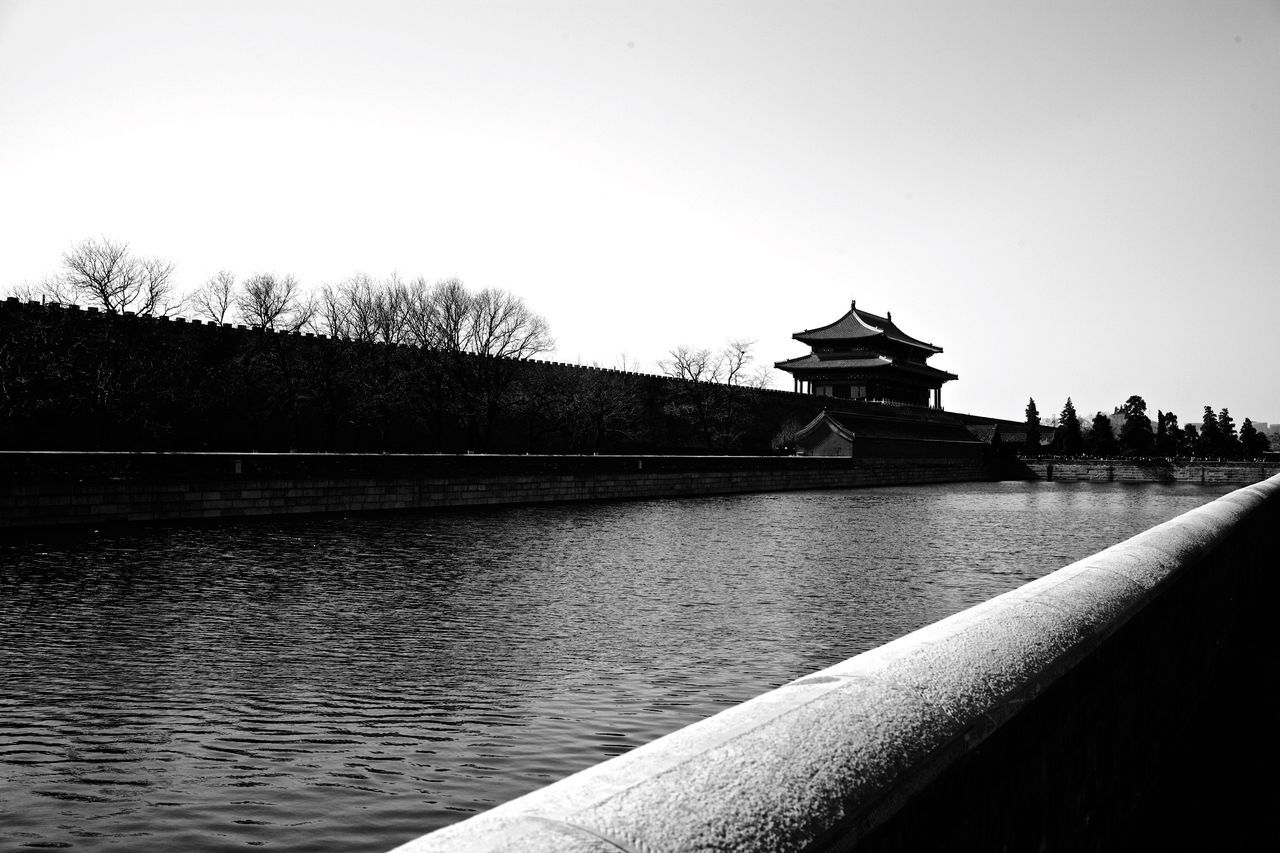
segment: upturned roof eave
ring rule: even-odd
[[[912,337],[896,326],[890,318],[872,314],[852,306],[851,309],[835,321],[820,327],[803,330],[792,335],[793,339],[814,347],[815,342],[829,343],[835,341],[865,341],[870,338],[881,337],[900,343],[934,353],[942,353],[942,348]],[[838,333],[832,334],[832,330],[853,320],[851,329]]]
[[[795,439],[799,440],[806,437],[824,423],[834,432],[852,443],[855,438],[855,433],[831,417],[825,409],[805,426],[795,433]]]

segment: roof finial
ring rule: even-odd
[[[886,314],[886,318],[890,321],[892,321],[892,315],[891,311],[887,311]]]
[[[856,300],[851,300],[851,310],[855,310],[856,308]]]

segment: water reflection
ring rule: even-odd
[[[275,850],[380,850],[547,783],[816,668],[835,662],[1052,570],[1229,490],[1191,486],[1008,483],[838,491],[414,515],[268,521],[193,528],[143,528],[60,543],[0,543],[0,752],[1,846],[160,851],[265,846]]]

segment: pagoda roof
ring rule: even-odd
[[[798,440],[808,436],[824,424],[839,436],[851,442],[855,440],[855,433],[834,418],[832,418],[825,409],[808,424],[796,432],[795,437]]]
[[[809,345],[834,341],[858,341],[881,336],[885,338],[935,353],[942,353],[942,348],[909,336],[894,324],[890,316],[882,317],[856,308],[856,301],[847,313],[834,322],[825,326],[794,333],[793,338]]]
[[[928,365],[901,361],[885,356],[877,356],[861,358],[843,358],[823,359],[812,353],[804,356],[774,363],[774,367],[789,372],[804,372],[819,371],[897,368],[903,371],[931,378],[936,378],[945,381],[958,379],[956,375]]]
[[[783,370],[802,369],[863,369],[884,367],[894,364],[893,359],[883,356],[876,356],[856,358],[836,358],[824,360],[812,353],[783,361],[775,362],[775,367]]]

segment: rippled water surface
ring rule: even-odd
[[[1073,561],[1231,490],[1187,485],[1000,483],[787,493],[698,499],[142,528],[53,542],[0,542],[0,849],[207,851],[257,847],[280,851],[380,851],[555,780],[813,670],[841,660]]]

